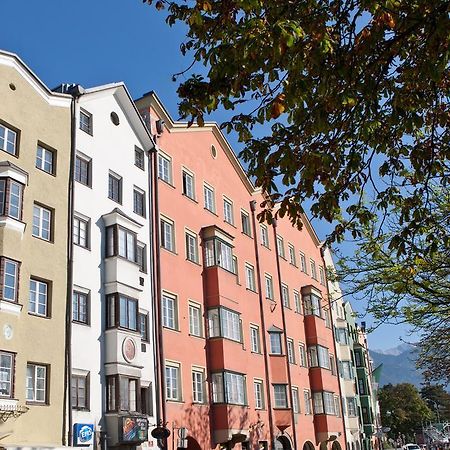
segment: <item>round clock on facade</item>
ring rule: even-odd
[[[136,347],[135,343],[133,339],[129,337],[125,338],[122,345],[122,349],[123,355],[124,357],[127,362],[131,362],[135,359],[136,353]]]

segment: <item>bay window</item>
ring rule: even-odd
[[[212,374],[213,403],[225,403],[239,405],[246,405],[246,390],[245,375],[237,373],[224,371],[224,372]]]
[[[106,257],[119,256],[124,258],[132,262],[137,263],[137,238],[136,233],[117,225],[113,225],[106,228]]]
[[[118,327],[127,329],[133,331],[138,331],[138,303],[137,299],[130,298],[122,294],[117,293],[115,294],[111,294],[107,296],[107,327],[109,328]]]
[[[232,246],[222,240],[218,238],[208,239],[205,243],[206,255],[206,267],[216,266],[216,265],[234,274],[233,259]]]
[[[208,312],[208,333],[209,337],[223,337],[238,342],[242,342],[240,314],[238,313],[223,307],[210,309]]]
[[[321,299],[318,295],[312,293],[305,295],[303,295],[304,309],[305,316],[306,315],[313,315],[318,317],[322,317]]]

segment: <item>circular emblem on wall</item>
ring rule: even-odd
[[[11,325],[7,324],[5,324],[3,328],[3,334],[6,340],[11,340],[13,336],[13,329]]]
[[[135,359],[136,353],[136,345],[133,339],[129,337],[126,337],[123,342],[122,347],[123,356],[127,362],[131,362]]]

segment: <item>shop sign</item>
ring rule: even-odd
[[[93,443],[94,433],[94,424],[90,424],[74,423],[74,429],[73,442],[74,446],[88,446]]]
[[[121,430],[122,442],[143,442],[148,440],[148,422],[147,418],[139,417],[122,417]]]

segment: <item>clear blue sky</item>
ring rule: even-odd
[[[118,81],[124,81],[134,99],[151,90],[156,91],[172,115],[177,119],[177,106],[176,83],[171,81],[172,75],[183,70],[191,62],[180,55],[179,46],[186,30],[180,26],[170,28],[165,23],[165,13],[158,13],[154,8],[143,4],[141,0],[79,0],[75,1],[59,0],[22,1],[18,0],[0,0],[0,15],[2,22],[0,29],[0,48],[18,54],[31,69],[51,88],[63,82],[75,82],[87,87]],[[406,333],[404,327],[383,326],[368,337],[372,348],[387,348],[397,346],[400,337]],[[314,226],[320,237],[324,238],[329,228],[315,221]],[[220,123],[225,117],[222,113],[216,113],[210,118]],[[241,149],[232,135],[229,139],[237,152]],[[360,310],[360,306],[356,304],[355,309]]]

